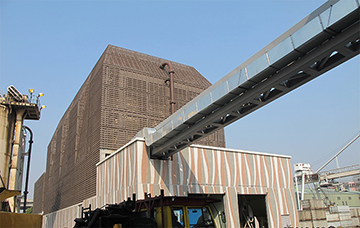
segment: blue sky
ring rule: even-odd
[[[193,66],[213,84],[324,3],[324,0],[298,0],[176,1],[9,1],[0,0],[0,89],[5,92],[8,85],[13,85],[26,95],[29,88],[34,88],[36,93],[42,92],[46,95],[40,100],[48,107],[43,110],[40,121],[24,121],[34,131],[34,140],[30,179],[30,199],[33,193],[33,184],[46,169],[46,160],[47,146],[63,114],[108,44],[114,45]],[[358,56],[229,126],[225,130],[227,147],[241,149],[291,155],[293,164],[299,162],[310,163],[315,170],[325,163],[360,131],[360,58]],[[360,163],[360,139],[339,156],[339,162],[341,167]],[[325,169],[336,168],[335,161]]]

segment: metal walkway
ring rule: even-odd
[[[346,177],[350,176],[359,175],[360,173],[360,164],[356,164],[358,165],[354,165],[346,167],[336,169],[332,170],[325,171],[321,173],[319,173],[319,177],[320,181],[322,180],[326,180],[326,181],[334,179]]]
[[[330,0],[309,15],[257,53],[217,82],[165,120],[153,129],[146,128],[139,132],[137,136],[145,137],[146,143],[150,148],[152,158],[165,159],[211,133],[226,126],[258,109],[276,99],[359,54],[360,25],[359,20],[359,0]]]

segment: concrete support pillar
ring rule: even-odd
[[[8,189],[11,190],[20,190],[21,192],[22,174],[23,163],[22,154],[21,143],[22,131],[23,119],[25,110],[23,109],[21,110],[16,110],[16,121],[14,137],[14,141],[12,151],[12,156],[10,172],[9,179],[9,184]],[[10,207],[12,212],[18,212],[17,209],[18,211],[16,204],[16,196],[11,200],[9,200]]]
[[[13,128],[13,121],[10,115],[9,114],[9,109],[8,107],[4,105],[0,105],[0,174],[2,181],[0,181],[0,187],[2,188],[6,188],[8,187],[8,183],[9,167],[11,155],[11,143],[12,133],[11,129]]]
[[[235,187],[228,187],[227,186],[226,191],[224,198],[224,203],[226,219],[226,226],[227,228],[236,227],[240,227],[239,215],[238,200],[238,193]]]
[[[302,182],[301,197],[300,206],[300,210],[302,210],[302,206],[301,201],[304,200],[304,196],[305,186],[305,175],[306,177],[305,173],[302,173]]]

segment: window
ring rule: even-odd
[[[341,200],[341,198],[339,197],[337,197],[337,200]]]
[[[208,208],[204,207],[199,207],[197,208],[188,208],[188,214],[190,227],[202,227],[213,228],[215,227]]]
[[[351,200],[351,197],[349,195],[348,199]]]
[[[172,207],[172,226],[175,227],[184,227],[184,217],[183,208],[174,207],[173,209]]]

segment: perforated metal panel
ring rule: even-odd
[[[158,67],[166,60],[109,45],[79,91],[61,120],[48,147],[47,168],[45,176],[45,192],[44,196],[45,202],[43,212],[48,213],[70,206],[96,194],[96,164],[100,158],[100,149],[116,150],[131,140],[143,127],[155,127],[170,115],[170,95],[169,86],[164,82],[168,77],[168,73]],[[192,67],[172,62],[174,72],[176,109],[178,109],[211,85],[211,84]],[[223,129],[201,141],[200,144],[224,147],[225,143]]]
[[[36,214],[40,214],[42,211],[44,207],[44,196],[45,178],[45,173],[41,175],[34,185],[34,197],[33,202],[37,202],[33,207],[33,213]]]

